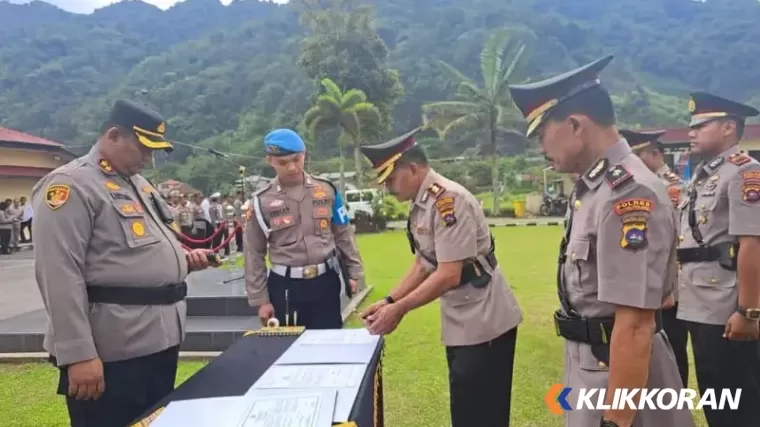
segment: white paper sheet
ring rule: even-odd
[[[359,386],[367,368],[366,364],[353,365],[343,364],[336,364],[332,365],[272,365],[251,388],[262,389],[288,389],[297,388],[302,389],[325,388],[332,389],[357,387]]]
[[[359,387],[350,387],[352,388],[330,389],[319,389],[318,392],[327,391],[331,391],[337,393],[334,409],[332,413],[332,423],[339,423],[348,422],[351,411],[353,409],[358,393]],[[258,389],[252,388],[246,393],[245,398],[248,399],[252,396],[264,396],[275,393],[279,393],[287,391],[289,393],[314,393],[316,390],[306,389]]]
[[[245,402],[241,396],[234,396],[230,397],[223,397],[187,400],[170,402],[157,418],[152,422],[150,427],[173,427],[182,426],[205,427],[237,427],[245,408]]]
[[[376,344],[346,344],[324,345],[300,345],[294,343],[275,361],[274,365],[301,365],[324,364],[368,364],[372,357],[376,348]]]
[[[245,395],[246,407],[245,413],[239,425],[241,427],[331,427],[333,415],[337,393],[332,390],[306,391],[283,390],[262,392]]]
[[[366,328],[358,328],[354,329],[324,330],[305,330],[292,345],[370,345],[374,347],[378,342],[380,337],[371,335]]]

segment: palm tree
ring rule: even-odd
[[[498,213],[500,192],[499,165],[496,147],[498,134],[506,131],[510,128],[522,127],[523,120],[512,101],[508,85],[510,79],[519,65],[526,48],[524,44],[511,38],[508,30],[500,30],[491,34],[484,46],[480,55],[480,63],[483,82],[483,86],[479,87],[475,82],[446,62],[438,61],[459,83],[455,96],[455,100],[429,103],[422,106],[425,120],[429,120],[429,126],[437,131],[440,139],[444,139],[455,130],[467,130],[482,129],[487,131],[487,143],[485,147],[490,154],[492,171],[493,212]]]
[[[359,148],[361,141],[361,129],[363,124],[376,123],[381,120],[380,112],[373,104],[367,101],[367,96],[363,91],[356,89],[350,89],[344,92],[330,78],[322,78],[321,83],[325,92],[319,95],[314,106],[304,114],[304,124],[307,129],[311,139],[315,139],[316,135],[320,130],[331,127],[339,127],[340,135],[338,139],[340,178],[340,191],[345,193],[345,186],[344,147],[353,148],[357,183],[360,189],[362,185],[362,156]]]

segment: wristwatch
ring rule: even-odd
[[[385,301],[389,304],[392,304],[396,301],[389,295],[385,297]]]
[[[602,418],[600,423],[600,427],[619,427],[619,425],[612,421],[606,420],[603,418]]]
[[[756,308],[744,308],[740,306],[739,306],[736,311],[741,315],[750,320],[752,320],[756,321],[760,320],[760,309]]]

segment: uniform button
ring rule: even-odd
[[[710,279],[710,283],[714,284],[717,283],[717,279],[714,277]]]
[[[606,368],[607,365],[604,362],[600,361],[598,363],[598,367],[601,368]]]
[[[571,255],[571,260],[575,261],[576,259],[576,253],[573,252]]]
[[[683,235],[681,235],[678,237],[679,241],[679,242],[683,242],[685,238]]]

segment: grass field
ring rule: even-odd
[[[529,227],[525,228],[496,228],[497,256],[524,312],[524,321],[519,330],[513,382],[512,427],[551,427],[563,425],[561,416],[551,414],[542,400],[547,389],[562,378],[563,342],[555,335],[551,315],[557,306],[555,282],[556,252],[561,229],[554,227]],[[440,343],[439,306],[433,303],[408,315],[394,333],[387,337],[384,367],[386,427],[442,427],[449,425],[448,406],[448,387],[444,350]],[[17,427],[63,427],[68,425],[63,401],[54,394],[56,383],[55,371],[47,364],[5,365],[0,366],[0,426]],[[366,267],[366,276],[375,289],[365,303],[371,303],[385,295],[407,268],[412,259],[403,232],[389,232],[384,234],[359,236],[359,245]],[[181,362],[178,385],[203,366],[203,362]],[[706,426],[702,414],[697,414],[698,426]],[[349,327],[361,326],[353,318]]]

